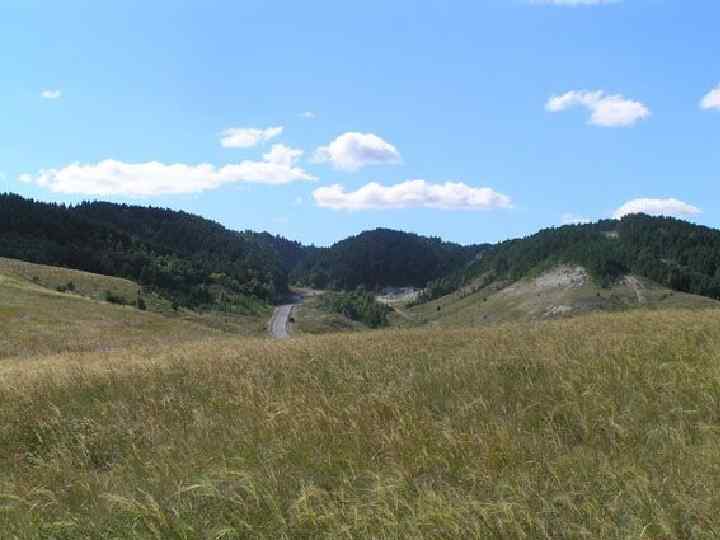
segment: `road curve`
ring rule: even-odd
[[[289,338],[288,326],[290,317],[295,305],[291,304],[276,306],[269,324],[269,330],[272,337],[276,339],[285,339]]]

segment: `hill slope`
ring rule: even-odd
[[[183,305],[197,307],[219,307],[246,312],[287,292],[287,274],[275,250],[268,245],[264,236],[227,230],[219,224],[187,213],[158,208],[148,208],[106,203],[86,203],[76,206],[65,206],[38,202],[7,194],[0,197],[0,256],[42,264],[65,267],[134,280],[146,288],[158,291]]]
[[[659,312],[592,315],[571,320],[458,331],[441,330],[395,331],[305,338],[278,343],[232,339],[193,343],[175,350],[63,355],[0,363],[0,469],[2,500],[0,528],[8,538],[549,538],[711,538],[720,527],[717,499],[720,488],[717,413],[720,400],[720,312]]]
[[[484,250],[481,257],[473,261],[467,268],[430,283],[424,299],[434,299],[454,291],[480,278],[487,282],[501,280],[515,281],[561,264],[579,265],[585,267],[598,285],[608,286],[627,273],[646,278],[673,290],[720,299],[720,230],[696,225],[678,219],[637,214],[627,216],[620,220],[606,220],[591,224],[575,225],[546,229],[525,238],[506,241]]]
[[[105,351],[137,347],[145,348],[157,345],[170,345],[228,334],[260,335],[264,332],[269,310],[263,310],[255,316],[244,316],[214,312],[198,313],[181,309],[174,311],[170,302],[156,295],[142,294],[147,311],[138,309],[135,303],[141,288],[132,281],[74,270],[47,266],[0,258],[0,358],[66,351]],[[125,301],[129,305],[117,305]],[[113,302],[105,301],[109,297]]]
[[[396,318],[395,323],[401,326],[411,326],[426,323],[438,326],[481,326],[501,322],[515,322],[562,318],[598,311],[619,311],[637,308],[650,309],[684,308],[691,309],[720,309],[720,302],[712,299],[671,290],[646,279],[631,275],[622,276],[603,288],[583,267],[562,265],[547,270],[536,275],[515,281],[493,281],[489,283],[480,279],[453,293],[401,311],[407,315],[404,319]]]

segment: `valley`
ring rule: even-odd
[[[36,261],[51,258],[33,247],[32,236],[0,236],[0,326],[0,529],[12,538],[154,538],[413,537],[540,538],[563,528],[569,536],[682,537],[687,526],[720,527],[712,508],[719,446],[715,404],[719,401],[720,302],[715,289],[720,260],[714,248],[719,233],[698,228],[688,237],[673,232],[691,225],[635,216],[619,222],[546,230],[511,243],[462,247],[395,231],[371,230],[329,248],[305,247],[280,238],[223,230],[191,216],[179,220],[211,228],[223,239],[221,252],[202,250],[203,261],[180,249],[163,256],[100,242],[110,258],[142,261],[136,280],[130,267],[111,275],[88,271],[82,247],[59,237],[52,251],[64,265],[20,260],[18,249]],[[628,227],[645,228],[645,255],[636,258]],[[138,237],[114,224],[112,231],[137,247]],[[249,237],[258,242],[251,258],[242,256]],[[273,295],[259,281],[276,272]],[[148,243],[159,233],[150,227],[141,233]],[[421,252],[427,274],[414,267]],[[686,240],[708,234],[699,244]]]

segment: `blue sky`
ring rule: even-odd
[[[112,200],[184,209],[218,221],[231,228],[266,230],[308,243],[327,244],[365,229],[384,225],[466,243],[499,241],[572,220],[602,218],[633,210],[673,214],[711,226],[720,226],[720,42],[718,35],[720,4],[715,0],[628,0],[611,2],[558,0],[416,1],[185,1],[123,2],[9,0],[0,7],[0,48],[3,52],[0,140],[0,189],[50,201]]]

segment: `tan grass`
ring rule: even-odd
[[[301,338],[288,341],[221,339],[153,350],[58,355],[0,362],[0,537],[11,538],[715,538],[720,532],[720,313],[678,310],[589,316],[563,321],[469,330],[404,330]]]

